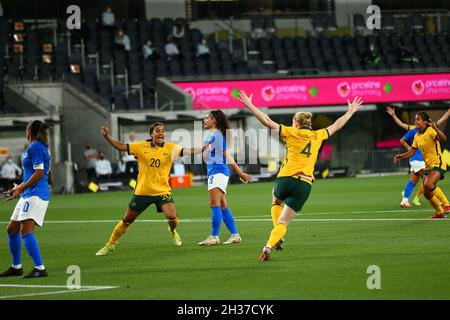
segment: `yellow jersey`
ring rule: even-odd
[[[285,144],[287,153],[277,177],[293,176],[302,175],[309,177],[314,181],[314,169],[318,154],[323,141],[329,138],[329,134],[327,129],[313,130],[289,127],[280,124],[280,136]]]
[[[447,168],[446,162],[442,160],[442,153],[440,143],[437,139],[437,133],[432,127],[428,127],[422,132],[418,132],[415,136],[413,141],[412,148],[421,150],[425,163],[425,170],[430,170],[436,167],[440,168],[445,171]]]
[[[157,196],[171,193],[171,189],[169,183],[169,178],[170,172],[173,162],[173,160],[182,155],[182,147],[176,144],[168,142],[164,142],[162,146],[155,145],[151,140],[146,140],[135,143],[128,144],[128,153],[136,157],[138,161],[139,171],[136,187],[134,193],[135,195],[148,196]]]

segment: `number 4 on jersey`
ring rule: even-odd
[[[300,153],[300,154],[304,154],[305,156],[309,158],[310,157],[312,153],[311,152],[311,140],[304,148]]]

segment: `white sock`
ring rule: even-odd
[[[43,265],[39,266],[35,266],[36,269],[41,271],[44,270],[45,270],[45,266]]]
[[[18,265],[12,265],[12,268],[17,269],[21,269],[22,267],[22,265],[20,264]]]
[[[402,202],[404,203],[408,202],[408,198],[404,197],[403,196]]]

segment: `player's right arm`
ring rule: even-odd
[[[356,111],[363,107],[363,101],[360,97],[356,96],[353,102],[348,101],[347,99],[348,105],[348,109],[346,113],[335,121],[334,123],[327,128],[330,137],[332,135],[343,127],[350,119]]]
[[[416,137],[415,137],[412,145],[408,151],[402,154],[399,154],[394,157],[394,162],[396,163],[402,159],[408,158],[412,157],[415,153],[418,147],[417,140],[416,142]]]
[[[280,129],[280,125],[272,120],[264,113],[255,106],[254,106],[252,102],[252,98],[253,94],[249,95],[248,97],[244,90],[239,90],[239,96],[237,100],[244,104],[256,117],[263,125],[271,129],[279,130]]]
[[[101,131],[101,132],[103,136],[108,142],[108,143],[116,149],[120,151],[128,151],[128,149],[127,144],[125,144],[111,137],[111,136],[109,133],[109,128],[107,123],[106,123],[102,126]]]
[[[395,113],[395,109],[393,107],[389,106],[386,109],[386,111],[393,119],[396,123],[397,125],[406,130],[409,130],[410,128],[411,127],[407,124],[403,122],[397,117]]]

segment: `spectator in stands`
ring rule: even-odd
[[[205,39],[203,39],[202,42],[197,45],[197,50],[196,57],[199,58],[208,59],[210,56],[210,51],[207,45],[207,43]]]
[[[165,52],[167,56],[167,60],[170,61],[172,57],[178,57],[180,54],[178,47],[173,43],[172,38],[173,37],[169,36],[167,38],[166,36]]]
[[[145,60],[150,59],[157,59],[159,56],[159,48],[153,46],[152,42],[150,38],[147,38],[144,45],[143,46],[143,55]]]
[[[125,172],[127,177],[131,177],[135,179],[137,178],[138,172],[138,162],[136,158],[134,156],[127,153],[123,158],[126,167]],[[128,144],[137,142],[136,141],[136,134],[132,131],[128,136]]]
[[[407,49],[401,41],[398,41],[394,51],[397,56],[399,63],[403,62],[408,63],[415,62],[415,63],[419,62],[418,56],[417,58],[414,53]]]
[[[4,165],[2,166],[0,174],[1,180],[1,184],[0,184],[3,190],[10,190],[13,186],[14,183],[19,183],[20,177],[22,173],[22,169],[15,163],[13,161],[12,157],[8,156]]]
[[[95,170],[97,178],[100,181],[104,180],[108,180],[111,178],[112,170],[111,162],[107,159],[105,158],[105,154],[102,150],[99,153],[99,158],[96,160],[95,165]]]
[[[115,46],[118,48],[126,50],[124,51],[129,51],[131,50],[131,46],[129,37],[124,33],[123,29],[118,29],[116,33],[115,42]]]
[[[363,63],[367,65],[370,65],[375,66],[379,65],[381,57],[377,50],[376,51],[374,43],[370,43],[368,49],[364,52],[363,57]]]
[[[437,30],[436,26],[436,22],[435,24],[433,17],[430,16],[427,21],[427,28],[429,33],[436,34],[436,30]]]
[[[4,13],[3,14],[3,9],[1,1],[0,2],[0,18],[2,18]]]
[[[93,146],[88,142],[85,145],[84,158],[86,161],[87,177],[89,181],[91,181],[95,180],[96,174],[95,169],[95,165],[96,159],[98,154],[96,149],[91,147]]]
[[[103,27],[110,28],[114,28],[115,26],[115,16],[112,10],[111,6],[107,6],[105,10],[102,14],[101,19],[101,24]]]
[[[121,159],[120,159],[117,165],[117,169],[116,173],[117,177],[119,177],[121,178],[125,176],[126,169],[126,165],[125,160],[126,157],[125,156]]]
[[[181,19],[177,19],[174,26],[173,27],[172,32],[172,36],[177,39],[180,39],[184,37],[185,33],[185,28],[182,20]]]

